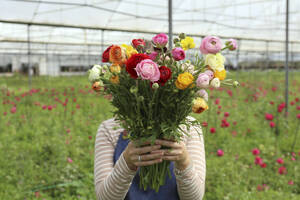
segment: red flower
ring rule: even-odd
[[[202,124],[200,124],[204,127],[207,127],[208,123],[206,122],[202,122]]]
[[[300,119],[300,114],[297,114],[297,118]]]
[[[135,46],[133,47],[137,49],[139,46],[145,46],[145,41],[142,39],[133,39],[132,41],[132,45]]]
[[[217,130],[213,127],[211,128],[210,129],[210,133],[214,134],[216,131]]]
[[[255,147],[252,151],[252,154],[255,155],[259,155],[260,154],[260,150],[256,148]]]
[[[268,102],[272,105],[275,103],[272,101]]]
[[[217,152],[217,156],[221,157],[225,154],[224,153],[222,149],[218,149]]]
[[[113,45],[110,46],[103,52],[102,57],[102,62],[109,62],[109,52],[111,48]]]
[[[260,168],[266,168],[267,166],[267,164],[266,163],[262,163],[260,166],[262,167]]]
[[[296,103],[293,101],[291,101],[290,104],[292,106]]]
[[[282,158],[278,158],[277,161],[277,163],[281,164],[285,163],[284,162]]]
[[[268,113],[265,114],[265,119],[267,120],[271,120],[269,121],[273,120],[273,115]]]
[[[215,103],[217,106],[220,102],[220,99],[218,97],[215,101]]]
[[[147,55],[146,54],[138,53],[139,54],[134,54],[127,60],[126,65],[126,70],[130,75],[132,78],[136,79],[138,76],[135,70],[137,64],[143,60],[145,59],[149,59],[151,58]]]
[[[165,66],[161,66],[159,69],[160,73],[160,78],[158,82],[159,84],[163,86],[171,77],[172,74],[171,69]]]
[[[300,110],[300,106],[295,107],[298,109],[296,110]]]
[[[263,163],[263,159],[261,157],[257,156],[255,159],[255,164],[258,165],[264,164]]]
[[[229,115],[228,111],[227,113],[226,111],[224,114],[224,117],[228,117]]]
[[[291,180],[289,181],[288,182],[289,185],[293,185],[295,183]]]
[[[272,120],[269,124],[271,128],[275,127],[275,124]]]
[[[299,102],[299,98],[298,97],[294,99],[296,100],[294,101]]]
[[[282,174],[286,174],[287,172],[286,168],[283,166],[282,166],[278,169],[278,173],[282,175]]]

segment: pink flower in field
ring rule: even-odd
[[[219,104],[218,109],[221,109],[223,107],[220,105]]]
[[[300,110],[300,106],[297,106],[296,109],[299,110]]]
[[[263,191],[263,186],[259,185],[257,187],[257,191]]]
[[[291,180],[289,180],[288,183],[289,185],[293,185],[295,183]]]
[[[217,106],[220,102],[220,99],[218,98],[216,98],[215,103]]]
[[[39,191],[36,191],[35,193],[35,197],[38,198],[40,197],[40,195]]]
[[[7,112],[4,112],[3,115],[6,116],[7,114]]]
[[[67,129],[66,132],[69,133],[70,133],[70,129]]]
[[[265,114],[265,119],[267,120],[271,120],[269,121],[273,120],[273,115],[268,113]]]
[[[282,174],[286,174],[287,172],[286,168],[283,166],[281,166],[280,168],[279,166],[278,173],[282,175]]]
[[[293,101],[291,101],[290,104],[292,106],[296,103]]]
[[[72,159],[68,157],[67,160],[67,162],[72,163],[74,161]]]
[[[80,109],[80,105],[78,103],[76,106],[76,109]]]
[[[297,114],[297,118],[300,119],[300,114]]]
[[[272,101],[268,102],[272,105],[275,103]]]
[[[299,102],[299,98],[297,98],[299,97],[295,98],[295,102]]]
[[[15,106],[11,108],[11,113],[14,114],[17,110],[17,108]]]
[[[261,157],[257,156],[256,155],[255,162],[256,165],[261,165],[263,163],[263,159]]]
[[[47,109],[47,107],[48,106],[44,105],[42,107],[43,110]]]
[[[75,98],[73,98],[73,102],[76,102],[78,100]]]
[[[231,90],[227,90],[227,93],[231,98],[233,94]]]
[[[296,156],[295,152],[291,152],[291,155],[295,157]]]
[[[224,115],[224,117],[229,117],[229,112],[225,112]]]
[[[260,150],[258,148],[254,148],[252,151],[252,154],[255,155],[259,155],[260,154]]]
[[[271,128],[275,127],[275,124],[272,120],[269,124]]]
[[[261,168],[266,168],[267,166],[267,164],[266,163],[262,163],[261,165],[260,163]]]
[[[206,36],[202,41],[200,46],[200,50],[202,54],[215,54],[217,53],[221,50],[222,46],[221,40],[217,37],[211,36]]]
[[[217,151],[217,156],[219,156],[220,157],[224,155],[224,154],[223,150],[219,149]]]
[[[216,131],[217,130],[213,127],[211,128],[210,129],[210,133],[214,134]]]
[[[168,42],[168,36],[166,34],[162,33],[161,33],[159,34],[158,34],[152,38],[153,43],[158,46],[162,47],[166,45]]]
[[[50,105],[48,107],[49,112],[50,111],[54,108]]]
[[[292,157],[291,160],[294,161],[297,159],[294,157]]]
[[[204,127],[207,127],[208,125],[208,123],[204,121],[205,122],[203,122],[200,124]]]
[[[272,91],[275,92],[277,91],[277,87],[272,87]]]
[[[279,158],[275,161],[278,163],[281,164],[285,163],[284,162],[283,158]]]
[[[144,60],[143,60],[139,63],[137,65],[135,69],[137,73],[137,75],[141,77],[144,80],[150,80],[152,82],[158,81],[160,77],[160,75],[159,66],[154,62],[150,59],[146,59]]]

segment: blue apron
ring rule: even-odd
[[[125,200],[167,200],[165,199],[174,200],[179,200],[179,197],[177,191],[177,186],[175,176],[173,170],[174,166],[174,162],[171,162],[169,167],[171,172],[172,178],[170,179],[168,175],[166,176],[165,185],[161,186],[158,193],[154,192],[156,191],[148,188],[145,192],[144,189],[139,189],[139,169],[133,180],[131,185],[125,198]],[[129,142],[129,139],[124,139],[123,137],[123,133],[121,133],[118,140],[115,150],[113,159],[114,163],[115,164],[118,159],[127,146]]]

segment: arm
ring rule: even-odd
[[[127,193],[133,178],[136,172],[129,169],[126,163],[122,153],[114,167],[113,165],[113,161],[114,147],[109,136],[113,133],[109,133],[110,127],[105,126],[103,122],[99,128],[97,134],[95,145],[95,154],[94,169],[95,187],[97,199],[106,200],[119,200],[124,199]]]

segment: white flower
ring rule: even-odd
[[[207,54],[205,57],[205,65],[207,65],[214,71],[221,71],[225,69],[224,67],[225,57],[223,56],[219,53],[215,54]]]
[[[210,83],[211,86],[215,88],[219,88],[220,86],[220,82],[219,78],[216,78],[212,79],[212,81]]]
[[[94,82],[98,80],[99,80],[100,76],[100,72],[101,66],[99,65],[94,65],[92,69],[89,70],[89,76],[88,78],[90,82]]]
[[[195,68],[194,65],[193,65],[189,62],[185,62],[187,63],[183,63],[181,66],[182,70],[186,71],[184,72],[188,72],[192,74],[193,74]]]

